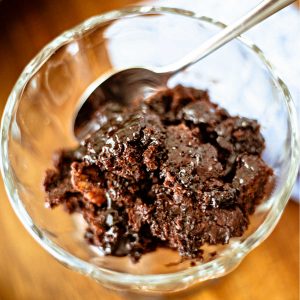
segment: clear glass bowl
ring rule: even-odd
[[[289,198],[299,164],[299,147],[297,139],[296,113],[288,90],[257,46],[243,38],[235,40],[169,81],[170,86],[180,83],[209,90],[213,100],[228,109],[230,113],[257,119],[262,126],[262,132],[266,140],[265,160],[275,171],[277,181],[269,198],[260,205],[251,219],[251,226],[241,238],[232,239],[228,245],[205,246],[206,252],[218,251],[215,257],[206,256],[203,262],[192,267],[186,262],[178,263],[178,255],[170,250],[161,250],[145,255],[138,264],[132,264],[128,258],[100,257],[96,250],[84,242],[82,232],[85,226],[77,215],[72,217],[59,208],[51,210],[45,208],[42,184],[46,168],[51,167],[51,158],[53,151],[63,147],[74,147],[77,143],[73,136],[72,128],[74,112],[84,91],[101,76],[114,69],[134,66],[153,67],[163,67],[177,60],[223,27],[222,23],[184,10],[147,6],[115,11],[91,18],[61,35],[49,44],[30,62],[21,75],[11,93],[3,116],[1,134],[1,151],[2,173],[9,198],[16,213],[31,235],[55,258],[68,267],[94,278],[106,287],[125,290],[151,292],[172,292],[184,289],[206,280],[222,276],[234,269],[248,253],[262,242],[271,232],[278,221]]]

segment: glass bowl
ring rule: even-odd
[[[161,293],[182,290],[202,282],[225,275],[236,267],[247,254],[261,243],[271,232],[278,221],[289,198],[299,165],[299,146],[297,142],[296,113],[288,90],[258,47],[242,37],[231,42],[213,54],[171,79],[168,85],[173,86],[178,83],[209,90],[212,100],[224,107],[231,113],[257,119],[261,125],[266,144],[264,159],[275,171],[276,181],[270,196],[258,206],[251,218],[251,224],[243,237],[231,239],[228,245],[204,246],[205,253],[218,252],[214,257],[206,255],[203,261],[192,267],[186,262],[179,263],[177,254],[173,251],[164,249],[145,255],[138,264],[131,263],[129,258],[100,257],[96,249],[83,242],[84,224],[78,215],[70,216],[59,208],[52,210],[45,208],[42,184],[46,168],[51,167],[51,153],[60,148],[77,146],[72,129],[74,115],[84,91],[100,78],[112,70],[136,66],[158,68],[174,62],[226,25],[210,18],[196,15],[192,12],[168,8],[145,6],[116,11],[93,17],[61,35],[49,44],[27,65],[10,94],[3,116],[1,134],[1,170],[9,198],[16,213],[29,232],[49,253],[66,266],[89,276],[109,288],[131,291],[157,292]]]

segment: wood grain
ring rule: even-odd
[[[1,199],[0,212],[0,300],[6,300],[15,299],[19,300],[62,299],[108,299],[115,300],[125,298],[104,289],[92,280],[67,269],[50,257],[27,233],[13,212],[9,204],[1,181],[0,188],[0,195]],[[131,0],[90,0],[86,1],[78,0],[43,1],[1,0],[0,5],[0,111],[2,111],[9,93],[21,71],[31,58],[48,42],[63,31],[75,25],[90,16],[136,2]],[[294,300],[299,299],[299,206],[295,203],[290,202],[287,207],[280,222],[270,237],[259,247],[250,254],[234,272],[222,279],[215,281],[192,295],[180,295],[177,299],[196,300],[215,300],[219,299],[242,300],[263,300],[267,299],[278,300]],[[141,299],[139,297],[127,295],[128,299]]]

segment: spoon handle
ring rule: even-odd
[[[296,0],[265,0],[245,15],[203,43],[198,48],[187,55],[175,63],[167,66],[168,73],[172,75],[184,69],[200,60],[241,34],[262,21],[295,1]]]

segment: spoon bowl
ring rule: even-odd
[[[169,73],[159,73],[149,70],[151,69],[140,68],[136,67],[108,73],[102,76],[90,85],[81,98],[79,108],[74,121],[74,133],[76,138],[80,140],[86,136],[87,132],[91,132],[91,127],[98,126],[90,122],[93,116],[93,112],[107,101],[116,102],[123,105],[129,105],[131,101],[139,97],[149,95],[157,90],[157,89],[166,85],[169,78]]]

